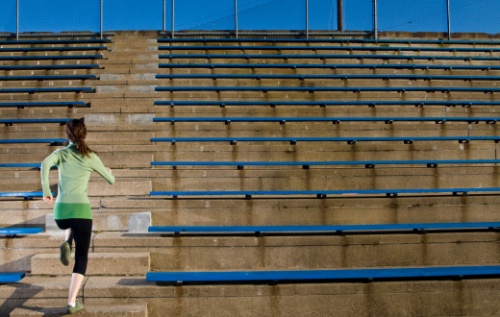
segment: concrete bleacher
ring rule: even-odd
[[[498,243],[498,104],[496,59],[500,58],[497,42],[463,41],[340,41],[246,39],[164,39],[156,32],[117,32],[108,39],[84,43],[81,39],[63,44],[29,41],[0,46],[0,54],[40,54],[47,45],[47,55],[70,54],[56,47],[74,46],[76,56],[88,45],[90,55],[102,54],[103,58],[80,64],[30,65],[0,65],[0,82],[3,87],[44,88],[43,82],[54,81],[48,87],[90,87],[94,91],[82,93],[53,92],[0,94],[0,177],[5,180],[0,187],[2,228],[29,227],[43,228],[43,232],[2,239],[1,272],[26,272],[22,282],[1,284],[0,316],[61,316],[72,266],[62,267],[58,253],[62,237],[51,217],[51,208],[40,199],[39,163],[65,139],[63,121],[72,118],[84,118],[89,130],[88,142],[118,179],[111,187],[96,175],[91,177],[89,193],[94,214],[94,228],[88,275],[81,294],[88,311],[81,316],[290,316],[294,315],[379,316],[490,316],[498,313],[498,271],[488,271],[500,262]],[[369,64],[351,58],[348,64],[321,63],[320,58],[306,58],[313,54],[392,54],[391,50],[422,58],[404,60],[402,65],[370,59]],[[188,63],[180,57],[166,62],[161,56],[167,48],[183,55],[221,54],[221,49],[242,58],[193,59]],[[367,93],[352,93],[353,87],[389,88]],[[237,90],[225,92],[194,91],[214,89],[215,84]],[[282,88],[265,94],[245,87]],[[293,61],[278,61],[277,54],[294,55]],[[341,281],[338,274],[361,274]],[[50,172],[54,191],[56,180],[56,170]],[[172,93],[174,87],[184,87],[185,91]],[[475,58],[446,58],[471,55]],[[403,274],[392,278],[382,274]],[[315,142],[299,142],[312,137]],[[247,60],[249,53],[258,61]],[[71,69],[70,65],[90,66]]]

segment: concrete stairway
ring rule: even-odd
[[[231,117],[231,116],[496,116],[496,106],[467,107],[154,106],[154,100],[497,100],[497,96],[440,93],[259,93],[259,92],[193,93],[155,92],[155,85],[278,85],[278,82],[247,80],[156,80],[156,73],[236,73],[238,70],[159,69],[157,32],[117,32],[98,62],[102,69],[92,70],[101,79],[90,82],[97,93],[79,94],[6,95],[1,100],[79,100],[91,103],[91,108],[0,108],[0,115],[8,118],[85,118],[89,131],[88,142],[118,179],[113,187],[94,175],[88,192],[95,217],[89,271],[79,299],[85,300],[86,311],[81,316],[498,316],[499,279],[279,284],[157,286],[144,280],[146,271],[283,270],[446,265],[486,265],[499,263],[498,232],[253,236],[163,236],[144,233],[147,225],[223,225],[362,224],[362,223],[460,222],[498,221],[499,198],[492,195],[423,197],[150,198],[150,190],[273,190],[274,189],[412,188],[412,187],[499,187],[498,168],[496,165],[444,166],[438,168],[400,166],[302,168],[301,167],[247,167],[243,171],[233,167],[151,167],[151,161],[392,160],[445,159],[495,159],[498,145],[492,142],[410,144],[168,144],[150,143],[152,137],[208,136],[401,136],[401,135],[497,135],[497,125],[450,123],[153,123],[153,117]],[[0,285],[0,316],[62,316],[72,267],[59,264],[58,248],[62,240],[49,215],[52,208],[39,200],[6,199],[0,203],[1,222],[5,226],[24,224],[46,226],[46,233],[37,236],[1,240],[0,270],[29,272],[19,284]],[[2,168],[0,191],[40,191],[39,170]],[[0,162],[39,162],[57,148],[47,145],[0,145]],[[64,127],[53,124],[0,126],[0,138],[64,137]],[[311,85],[405,85],[425,84],[410,82],[308,82]],[[427,74],[462,74],[463,71],[420,71]],[[301,85],[299,81],[281,81],[279,85]],[[274,73],[298,73],[300,70],[271,70]],[[146,215],[136,230],[137,215]],[[327,73],[333,70],[311,70],[310,73]],[[418,73],[419,71],[395,70],[396,73]],[[51,181],[56,184],[56,171],[51,172]],[[469,83],[453,81],[450,84],[467,86]],[[240,72],[265,72],[264,70],[239,70]]]

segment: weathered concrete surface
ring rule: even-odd
[[[499,315],[495,299],[499,296],[499,279],[472,279],[453,281],[413,281],[391,282],[349,283],[336,283],[265,285],[156,286],[141,279],[113,277],[90,277],[85,284],[83,293],[86,305],[90,308],[101,305],[125,300],[129,305],[148,305],[148,316],[193,316],[197,315],[210,316],[289,316],[299,314],[303,316],[491,316]],[[19,299],[28,306],[43,307],[43,303],[47,303],[47,299],[36,300],[37,296],[32,294]],[[57,301],[64,303],[64,298],[62,294],[60,299],[55,298],[49,307],[57,307]],[[48,290],[54,287],[44,284],[43,296],[47,296]]]
[[[143,252],[135,252],[133,253],[90,253],[88,267],[87,275],[143,275],[150,270],[150,257],[149,253]],[[37,254],[31,258],[32,275],[59,275],[64,274],[70,276],[73,266],[73,259],[69,266],[65,267],[60,263],[59,254]]]
[[[89,306],[85,305],[84,310],[78,313],[78,316],[87,317],[100,317],[104,316],[109,317],[147,317],[147,305],[131,305],[109,306]],[[23,308],[17,308],[8,316],[13,317],[19,317],[24,316],[33,317],[50,316],[54,317],[59,316],[66,315],[66,307],[45,307],[43,301],[39,304],[43,307]],[[33,305],[34,303],[30,302],[29,304]]]

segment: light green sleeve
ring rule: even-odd
[[[93,155],[92,162],[92,169],[95,171],[102,177],[110,184],[114,184],[115,182],[115,178],[113,174],[107,169],[106,168],[100,159],[97,155]]]
[[[44,197],[52,196],[52,193],[50,189],[49,174],[51,167],[58,164],[59,162],[59,158],[58,151],[55,151],[44,160],[41,164],[41,179],[43,194]]]

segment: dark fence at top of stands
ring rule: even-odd
[[[379,35],[386,38],[401,38],[401,32],[410,32],[403,36],[445,39],[474,38],[498,39],[500,28],[496,22],[500,16],[500,0],[397,0],[223,0],[217,1],[193,0],[189,1],[161,0],[94,0],[54,1],[4,0],[0,14],[0,37],[18,39],[33,36],[78,36],[105,37],[107,32],[123,30],[146,30],[161,31],[165,38],[205,36],[215,38],[265,37],[291,38],[330,37],[357,37],[378,39]]]

